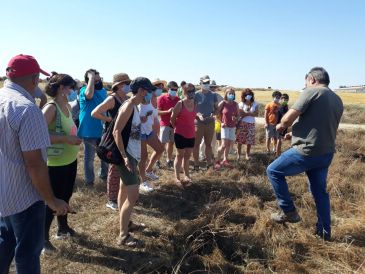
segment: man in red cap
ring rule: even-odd
[[[0,273],[8,273],[10,264],[14,257],[18,273],[40,273],[40,263],[39,256],[43,247],[44,239],[45,206],[43,200],[45,200],[48,206],[53,209],[56,215],[63,215],[70,211],[68,204],[54,196],[50,183],[46,162],[46,149],[50,144],[49,134],[46,122],[41,111],[36,105],[33,96],[39,81],[39,74],[50,75],[41,69],[38,63],[31,55],[17,55],[11,59],[6,70],[8,80],[0,91],[0,126],[1,130],[0,149]]]

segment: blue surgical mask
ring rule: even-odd
[[[176,97],[177,93],[177,91],[169,89],[168,93],[169,93],[170,96],[175,97]]]
[[[154,91],[156,96],[159,97],[162,93],[162,89],[158,88]]]
[[[228,101],[234,101],[235,99],[235,95],[233,94],[228,94],[227,97]]]
[[[71,90],[69,94],[67,96],[68,102],[71,102],[76,100],[77,98],[77,92],[75,90]]]
[[[144,98],[146,102],[150,102],[150,101],[152,98],[152,93],[150,93],[148,92],[145,96]]]
[[[202,84],[202,89],[205,90],[210,90],[210,84]]]
[[[122,89],[123,92],[127,94],[128,93],[130,92],[130,85],[124,85]]]

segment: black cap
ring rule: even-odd
[[[149,92],[153,92],[152,91],[156,90],[156,87],[152,85],[151,81],[147,78],[143,77],[137,77],[130,83],[130,87],[133,93],[136,93],[140,87],[141,88],[145,89]]]

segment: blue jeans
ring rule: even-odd
[[[38,201],[22,212],[5,217],[0,217],[0,274],[4,274],[9,272],[9,267],[15,255],[15,259],[17,274],[40,274],[40,262],[39,257],[43,247],[44,241],[45,206],[43,201]]]
[[[267,171],[268,178],[271,183],[281,209],[285,212],[293,211],[295,207],[290,195],[285,177],[299,174],[305,172],[308,178],[311,192],[315,201],[317,212],[317,233],[320,235],[326,234],[330,237],[331,233],[330,204],[329,194],[327,192],[326,185],[328,170],[333,157],[333,153],[330,153],[318,156],[311,157],[300,154],[294,147],[285,152],[278,158],[268,166]]]
[[[91,185],[93,184],[95,179],[94,168],[95,149],[96,145],[98,144],[100,139],[94,138],[83,138],[84,144],[84,164],[85,180],[86,184]],[[101,168],[99,173],[99,177],[102,178],[107,178],[108,170],[108,165],[105,161],[101,161]]]

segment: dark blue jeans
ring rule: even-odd
[[[22,212],[6,217],[0,217],[0,274],[7,274],[9,271],[9,267],[15,255],[15,259],[17,274],[40,274],[40,261],[39,257],[43,247],[44,241],[44,236],[45,208],[44,202],[38,201]]]
[[[268,166],[267,171],[268,178],[271,183],[281,209],[285,212],[293,211],[295,207],[290,195],[285,177],[299,174],[305,172],[308,178],[311,192],[315,201],[317,212],[317,233],[320,235],[326,234],[330,237],[331,233],[330,204],[329,194],[327,192],[326,185],[328,170],[333,158],[333,153],[312,157],[300,154],[294,147],[285,152],[278,158]]]

